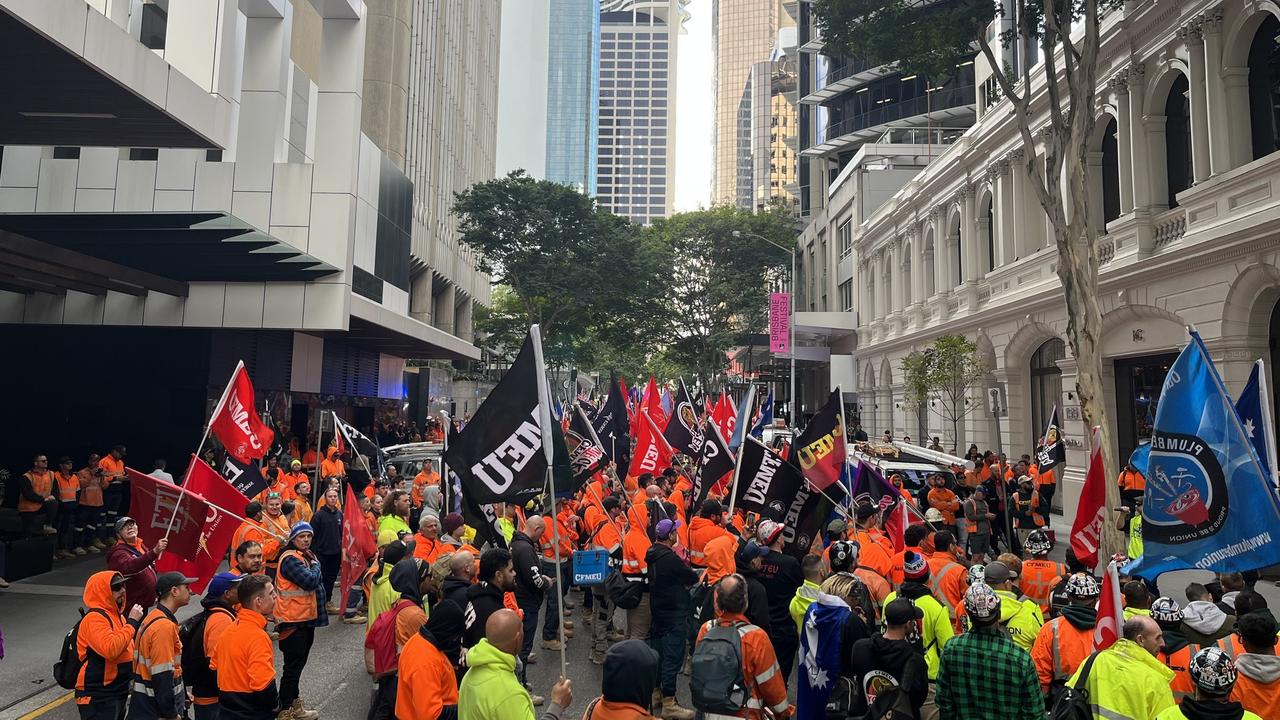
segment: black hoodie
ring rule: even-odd
[[[1075,628],[1082,631],[1095,629],[1097,620],[1097,611],[1095,607],[1085,606],[1068,605],[1062,609],[1062,616]],[[1166,630],[1165,637],[1166,641],[1171,638]]]
[[[1240,703],[1234,701],[1222,702],[1214,700],[1198,700],[1193,697],[1188,697],[1183,700],[1179,707],[1183,715],[1189,720],[1241,720],[1244,715],[1244,710]]]
[[[541,573],[541,565],[535,543],[524,532],[516,531],[513,535],[509,548],[512,558],[512,563],[517,576],[515,592],[516,598],[521,607],[529,606],[536,607],[542,602],[547,585],[546,581]]]
[[[912,643],[906,640],[891,640],[878,635],[859,640],[853,644],[847,672],[841,674],[853,679],[859,691],[853,709],[855,713],[866,713],[864,680],[870,680],[875,685],[890,678],[907,693],[917,717],[928,693],[928,672],[925,658]]]
[[[464,609],[465,617],[464,645],[468,648],[472,647],[485,637],[485,626],[490,615],[504,607],[503,596],[503,591],[496,586],[485,581],[470,587],[466,594],[467,605]]]
[[[467,602],[467,591],[474,585],[470,581],[450,576],[445,578],[442,584],[442,597],[447,600],[451,600],[461,608],[465,609]]]
[[[603,665],[602,698],[610,702],[633,704],[645,709],[649,708],[653,691],[659,686],[659,655],[643,641],[633,639],[619,642],[607,651]]]
[[[678,622],[683,623],[690,613],[691,598],[688,590],[698,583],[698,576],[668,545],[658,542],[650,546],[646,553],[647,576],[650,595],[653,624],[659,630],[669,627]]]
[[[402,599],[409,599],[421,608],[423,605],[423,598],[420,587],[420,573],[417,558],[408,557],[401,560],[394,565],[389,576],[389,582],[393,590],[399,592]]]

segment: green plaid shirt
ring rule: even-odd
[[[979,628],[955,637],[944,647],[936,683],[936,700],[941,720],[1044,720],[1045,707],[1034,664],[1028,653],[1016,645],[1003,628]]]

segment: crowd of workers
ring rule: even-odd
[[[320,713],[304,706],[298,687],[317,633],[334,616],[365,627],[365,665],[375,687],[370,718],[505,720],[564,718],[575,694],[567,679],[550,688],[550,702],[529,689],[526,668],[566,649],[603,667],[602,694],[582,707],[586,719],[715,717],[1042,719],[1071,686],[1086,689],[1094,718],[1280,719],[1280,659],[1275,654],[1277,622],[1245,576],[1229,574],[1185,588],[1186,603],[1158,594],[1151,579],[1124,578],[1125,620],[1119,641],[1101,653],[1092,652],[1100,587],[1096,574],[1068,552],[1065,564],[1047,559],[1054,544],[1044,522],[1053,493],[1027,458],[1009,467],[993,452],[956,480],[939,477],[910,498],[924,520],[907,526],[898,552],[885,534],[879,505],[854,505],[832,520],[804,557],[784,553],[790,529],[772,520],[728,510],[721,496],[687,509],[692,470],[683,457],[657,474],[620,479],[606,468],[573,499],[502,509],[502,546],[475,546],[476,531],[443,504],[438,470],[427,462],[412,479],[391,472],[359,493],[363,520],[376,539],[377,554],[344,604],[334,591],[343,558],[342,462],[331,450],[323,460],[315,509],[311,509],[309,476],[269,464],[269,487],[249,504],[229,554],[230,569],[210,579],[197,616],[180,623],[174,613],[190,601],[192,578],[153,569],[165,546],[143,547],[134,520],[122,515],[108,525],[107,570],[91,576],[83,594],[87,613],[75,632],[76,700],[82,718],[224,718],[310,720]],[[618,577],[574,588],[571,557],[576,550],[602,550]],[[677,701],[678,677],[688,674],[692,709]],[[111,464],[103,457],[86,475],[111,481]],[[1122,475],[1120,484],[1130,494],[1140,478]],[[1120,518],[1140,540],[1141,524]],[[123,467],[123,447],[108,456]]]

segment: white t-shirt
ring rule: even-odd
[[[148,475],[172,484],[174,483],[174,479],[172,475],[164,470],[160,469],[155,469]]]

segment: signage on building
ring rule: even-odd
[[[791,315],[791,293],[779,292],[774,292],[770,294],[769,318],[770,352],[777,354],[788,354],[792,351],[790,345]]]

